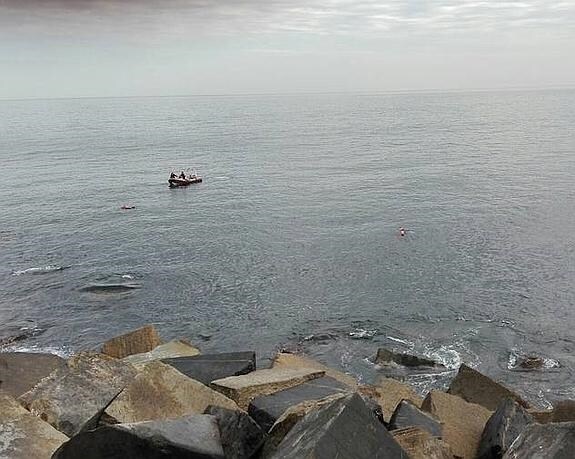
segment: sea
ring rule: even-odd
[[[538,406],[575,395],[575,90],[441,92],[435,93],[329,94],[20,100],[0,100],[0,342],[2,351],[54,352],[64,356],[97,348],[107,339],[146,324],[153,324],[165,340],[185,338],[205,352],[255,350],[262,368],[278,350],[302,352],[370,383],[385,375],[407,380],[421,391],[445,387],[463,362],[514,388]],[[373,357],[379,347],[433,358],[446,368],[417,370],[373,364]],[[168,188],[169,173],[198,172],[204,182],[184,188]],[[524,372],[517,364],[525,355],[542,357],[543,368]]]

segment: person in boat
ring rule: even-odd
[[[176,174],[173,172],[171,172],[170,177],[171,178],[176,178]]]
[[[183,179],[187,179],[186,178],[184,171],[182,171],[179,177],[179,178]]]

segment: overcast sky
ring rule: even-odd
[[[276,93],[328,91],[378,91],[568,86],[575,86],[575,0],[471,1],[437,0],[66,0],[0,0],[0,98],[210,94]]]

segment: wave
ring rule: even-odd
[[[35,267],[29,268],[22,270],[13,271],[12,275],[19,276],[25,274],[45,274],[58,271],[61,271],[69,268],[69,266],[48,265],[41,267]]]
[[[95,283],[96,284],[91,284],[81,288],[82,291],[92,293],[119,293],[128,292],[136,289],[140,289],[143,285],[136,283]]]

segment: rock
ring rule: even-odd
[[[390,420],[390,430],[402,429],[404,428],[417,426],[428,432],[433,436],[438,437],[442,437],[442,426],[438,419],[434,418],[431,414],[424,412],[408,400],[402,400],[394,412]]]
[[[428,431],[418,427],[407,427],[391,432],[394,438],[408,455],[410,459],[453,459],[453,454],[448,444],[439,439],[432,436]]]
[[[334,401],[317,410],[310,412],[299,422],[290,431],[279,445],[272,457],[277,459],[302,458],[327,459],[337,458],[371,459],[407,459],[407,455],[379,421],[375,419],[358,394],[353,394]]]
[[[527,411],[512,399],[505,399],[488,421],[484,429],[481,439],[478,452],[477,459],[500,459],[520,433],[530,424],[534,422],[533,417],[527,413]]]
[[[203,413],[208,406],[213,405],[220,406],[234,410],[238,409],[237,405],[230,399],[199,382],[187,377],[168,365],[156,361],[145,365],[134,379],[106,409],[107,422],[130,423],[171,418],[186,415]]]
[[[216,416],[220,432],[221,441],[226,459],[250,459],[260,449],[264,442],[265,438],[265,434],[255,421],[243,411],[231,410],[215,406],[209,406],[204,413]]]
[[[462,399],[456,396],[437,391],[431,391],[424,400],[422,405],[422,409],[437,417],[443,425],[443,440],[449,444],[455,455],[465,459],[474,459],[476,454],[484,427],[491,415],[490,411],[480,405],[469,403]]]
[[[569,459],[574,456],[575,446],[575,422],[565,422],[542,425],[535,423],[528,426],[513,443],[503,457],[505,459]]]
[[[446,368],[441,364],[429,359],[404,353],[399,353],[388,350],[384,348],[379,348],[375,359],[374,363],[386,365],[393,363],[407,367],[418,367],[422,366],[427,367]]]
[[[277,447],[293,427],[295,425],[310,412],[318,409],[325,405],[329,404],[338,399],[346,396],[342,392],[320,400],[306,401],[287,409],[274,424],[267,434],[267,439],[259,459],[265,459],[273,455]]]
[[[532,371],[544,369],[548,369],[561,368],[561,363],[554,359],[541,357],[536,355],[518,355],[512,351],[508,368],[517,371]]]
[[[306,356],[280,352],[275,357],[273,361],[273,368],[280,368],[299,369],[308,368],[325,371],[326,376],[328,376],[341,382],[352,388],[356,388],[358,384],[357,380],[352,376],[347,374],[330,368]]]
[[[111,357],[101,354],[84,352],[76,355],[67,361],[66,366],[58,369],[42,380],[32,389],[19,397],[20,403],[27,409],[48,422],[54,427],[68,436],[72,436],[84,429],[89,429],[96,425],[102,412],[123,389],[128,384],[133,380],[137,372],[133,367]]]
[[[568,422],[575,421],[575,401],[571,400],[565,400],[554,403],[553,412],[552,422]]]
[[[292,388],[273,393],[274,394],[260,396],[253,399],[249,405],[248,412],[251,417],[267,432],[281,415],[290,407],[306,401],[317,400],[325,398],[339,393],[342,394],[349,393],[350,390],[348,386],[330,377],[325,376],[304,383]]]
[[[127,424],[120,424],[105,426],[78,434],[66,443],[53,455],[53,459],[172,459],[225,459],[216,418],[208,415],[193,415],[173,419]]]
[[[163,359],[180,357],[195,356],[200,354],[200,351],[185,340],[175,340],[155,347],[152,351],[131,355],[122,360],[138,367],[145,365],[150,362]]]
[[[217,379],[221,379],[226,377],[246,374],[256,370],[256,359],[255,352],[252,351],[248,352],[240,352],[198,355],[190,357],[180,357],[163,359],[162,362],[172,366],[180,372],[191,378],[206,384]]]
[[[16,400],[9,395],[0,392],[0,457],[14,459],[49,459],[54,451],[64,442],[68,440],[66,436],[55,429],[49,424],[25,410]]]
[[[65,360],[58,356],[52,354],[40,353],[12,352],[8,353],[0,353],[0,389],[16,398],[30,389],[43,378],[49,375],[52,371],[65,366]]]
[[[458,396],[471,403],[479,404],[492,411],[496,410],[500,403],[507,398],[511,398],[516,401],[525,408],[529,408],[529,404],[518,395],[505,387],[486,376],[462,363],[459,369],[457,376],[453,379],[449,388],[448,393]]]
[[[101,353],[120,359],[135,354],[145,353],[151,351],[162,343],[158,333],[153,326],[148,325],[120,336],[111,339],[104,343]]]
[[[368,396],[375,400],[382,407],[384,422],[389,422],[392,414],[402,400],[410,400],[417,408],[421,407],[423,400],[410,386],[390,378],[381,378],[375,386],[365,385],[359,387],[359,392],[364,395]]]
[[[247,409],[250,401],[254,398],[261,395],[267,395],[296,386],[310,380],[324,376],[324,371],[308,369],[297,369],[299,370],[273,368],[269,369],[259,370],[245,375],[230,377],[213,381],[211,387],[232,399],[243,409]]]

